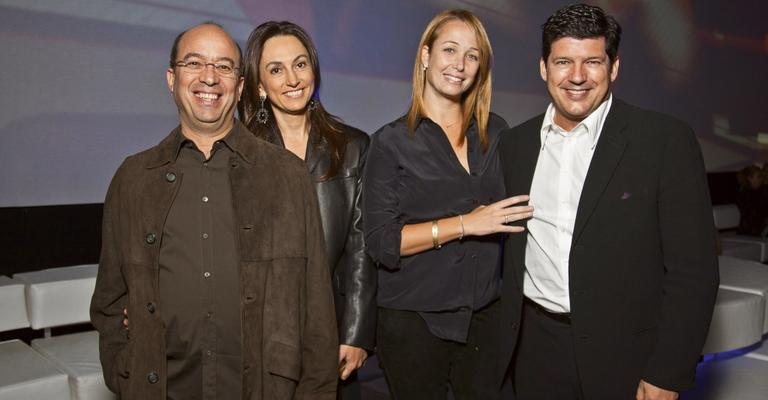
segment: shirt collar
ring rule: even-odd
[[[239,120],[235,120],[232,129],[222,138],[217,141],[222,143],[232,151],[238,154],[242,154],[243,140],[244,132],[240,127],[241,124]],[[193,142],[182,134],[181,129],[177,129],[176,135],[179,136],[175,154],[178,158],[178,153],[182,147],[190,145],[194,147],[195,146]],[[251,132],[245,131],[249,134]]]
[[[467,136],[477,133],[477,121],[474,115],[470,119],[469,124],[466,131]],[[420,115],[417,120],[416,127],[418,130],[419,125],[423,123],[427,122],[435,126],[440,126],[426,115]],[[407,115],[402,117],[403,121],[406,122]]]
[[[146,165],[147,168],[155,168],[175,161],[181,148],[187,140],[181,132],[181,127],[177,126],[159,145],[152,149],[152,153]],[[250,162],[252,157],[248,154],[251,154],[253,141],[252,135],[239,120],[235,120],[233,128],[225,137],[223,140],[225,144],[246,161]]]
[[[601,103],[594,111],[572,129],[570,132],[576,132],[582,129],[586,129],[586,133],[591,139],[591,149],[594,150],[598,140],[607,115],[612,103],[612,94],[609,94],[608,98]],[[550,103],[544,116],[541,131],[541,148],[544,148],[547,140],[551,134],[559,132],[566,132],[563,128],[559,127],[554,121],[555,108],[552,102]]]

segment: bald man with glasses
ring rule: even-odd
[[[240,71],[240,47],[219,25],[205,22],[180,34],[173,45],[166,79],[179,112],[179,126],[156,146],[125,159],[110,185],[104,207],[102,250],[96,287],[91,304],[91,320],[99,332],[101,361],[107,386],[123,399],[335,399],[337,376],[337,336],[332,294],[314,185],[303,163],[290,153],[255,138],[233,115],[244,84]]]

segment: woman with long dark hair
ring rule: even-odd
[[[366,359],[368,350],[373,350],[376,319],[375,299],[376,283],[376,271],[369,258],[365,255],[359,202],[361,191],[361,177],[369,140],[365,133],[343,123],[325,110],[319,98],[320,72],[317,51],[308,34],[295,23],[270,21],[259,25],[249,36],[243,61],[244,89],[238,108],[242,121],[256,136],[285,148],[304,160],[310,172],[316,180],[327,253],[332,277],[340,338],[339,361],[340,376],[343,381],[339,392],[345,400],[361,397],[354,372]]]

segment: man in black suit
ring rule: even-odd
[[[619,72],[620,25],[600,8],[579,3],[559,9],[543,26],[543,51],[539,69],[552,100],[546,112],[506,132],[500,148],[508,194],[529,193],[535,215],[526,223],[527,233],[509,237],[505,247],[502,336],[506,338],[501,350],[503,374],[511,373],[518,400],[543,399],[674,399],[693,383],[695,367],[707,333],[718,284],[718,272],[713,221],[701,154],[695,135],[687,125],[668,116],[637,108],[612,97],[610,89]]]

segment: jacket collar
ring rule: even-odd
[[[182,133],[180,126],[178,126],[156,146],[150,150],[149,160],[146,164],[146,168],[151,169],[175,162],[181,147],[187,140]],[[236,119],[233,128],[222,140],[241,158],[247,162],[252,163],[254,154],[255,138],[240,121]]]
[[[321,135],[317,133],[310,127],[308,141],[304,159],[310,173],[314,173],[314,172],[323,156],[327,143],[325,139]],[[275,122],[272,126],[270,141],[280,147],[285,149],[285,144],[277,124]]]
[[[575,221],[572,243],[576,243],[593,212],[601,196],[611,179],[618,164],[622,157],[628,141],[628,132],[627,127],[631,114],[631,109],[625,102],[615,98],[607,116],[584,183]]]

